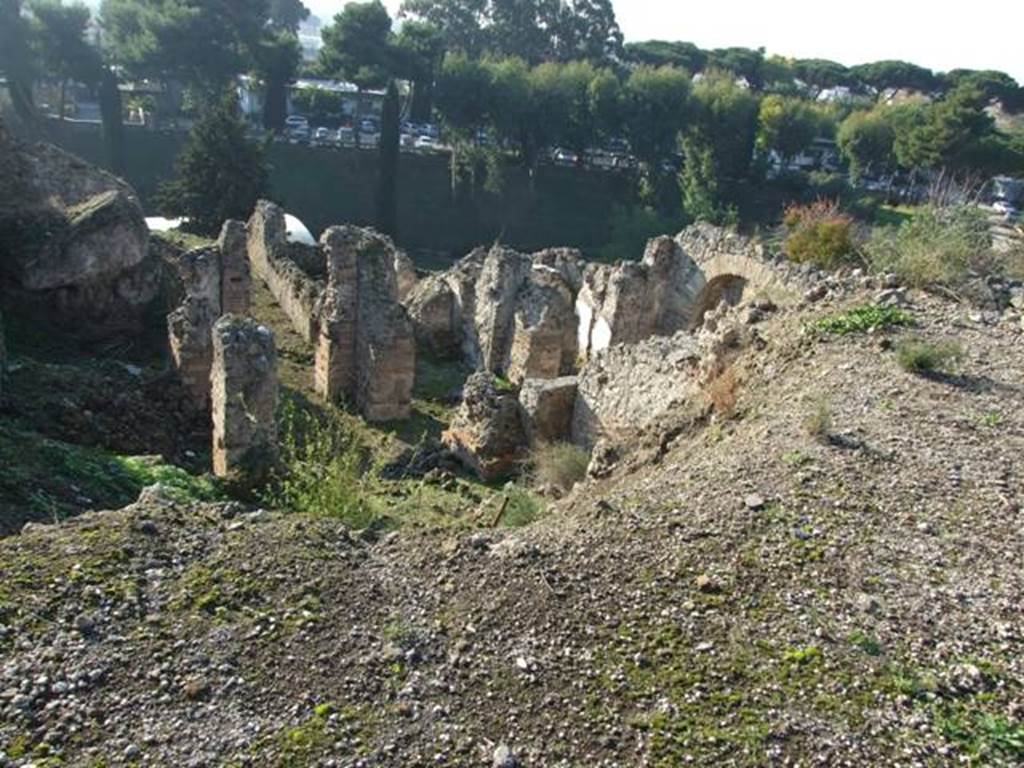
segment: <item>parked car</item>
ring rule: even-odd
[[[992,206],[993,211],[1009,218],[1013,218],[1020,214],[1019,213],[1018,209],[1011,203],[1005,200],[996,200]]]
[[[307,128],[309,127],[308,120],[306,117],[299,115],[290,115],[285,118],[285,123],[286,129]]]
[[[409,150],[415,149],[417,138],[414,134],[403,132],[400,136],[400,146],[402,149]]]
[[[551,158],[556,165],[567,167],[577,166],[579,160],[578,156],[570,150],[562,148],[555,148],[551,154]]]
[[[441,149],[440,143],[432,137],[428,136],[421,136],[416,139],[414,145],[415,149],[423,151],[436,151]]]
[[[340,145],[351,147],[355,145],[355,132],[352,127],[344,126],[338,129],[336,139]]]
[[[376,148],[380,143],[380,133],[361,133],[359,137],[359,144],[360,148]]]
[[[309,142],[311,134],[308,126],[296,126],[288,129],[287,134],[289,140],[293,143],[305,143]]]
[[[374,134],[379,132],[379,122],[374,118],[363,118],[360,123],[360,129],[361,133],[370,134]]]
[[[328,144],[332,139],[331,131],[325,127],[317,127],[313,133],[313,140],[319,144]]]

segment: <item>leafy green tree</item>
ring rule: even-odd
[[[884,60],[850,67],[850,73],[855,80],[879,92],[889,89],[902,89],[925,92],[929,92],[935,89],[940,82],[931,70],[906,62],[895,60]]]
[[[186,216],[189,220],[188,228],[198,233],[210,235],[218,231],[224,220],[231,218],[244,220],[251,212],[257,200],[264,195],[267,187],[267,172],[265,164],[265,148],[247,138],[245,125],[239,115],[237,98],[231,91],[217,105],[209,109],[195,126],[176,161],[174,177],[160,186],[156,204],[166,216]]]
[[[853,78],[848,68],[843,65],[833,61],[821,59],[798,59],[791,64],[794,76],[810,87],[814,98],[818,97],[822,91],[839,86],[849,85],[853,82]]]
[[[410,111],[410,120],[425,122],[430,120],[433,104],[433,93],[437,73],[444,55],[445,42],[441,30],[426,21],[407,20],[400,29],[395,42],[396,69],[400,75],[413,83]]]
[[[462,138],[469,139],[478,128],[485,124],[490,96],[490,76],[484,64],[461,53],[448,53],[445,58],[440,70],[436,87],[435,104],[446,126]]]
[[[301,61],[301,48],[298,40],[294,33],[285,29],[277,30],[269,28],[253,49],[254,69],[264,82],[264,96],[263,123],[265,128],[276,131],[284,128],[287,111],[287,87],[294,78]]]
[[[542,3],[537,0],[490,0],[490,24],[487,29],[487,44],[490,51],[506,57],[517,56],[534,65],[554,57],[550,26],[557,21],[548,12],[553,9],[546,3]]]
[[[388,85],[382,112],[380,146],[380,167],[376,198],[376,225],[379,231],[392,237],[397,237],[398,211],[397,197],[398,181],[398,170],[400,154],[400,101],[397,87],[393,79]]]
[[[489,60],[485,64],[489,81],[488,91],[489,99],[487,112],[492,126],[500,140],[518,147],[523,164],[527,167],[534,167],[538,149],[535,145],[532,130],[532,116],[534,112],[530,78],[530,67],[520,58],[510,58],[499,60]]]
[[[690,78],[685,71],[671,67],[639,67],[631,73],[623,88],[623,103],[624,127],[636,156],[650,167],[654,167],[676,148],[678,134],[685,125],[689,111],[691,85]]]
[[[0,0],[0,71],[6,79],[8,91],[15,109],[21,118],[31,120],[36,117],[32,89],[32,84],[35,74],[34,59],[30,45],[31,38],[29,24],[22,12],[22,3],[18,0]]]
[[[29,6],[33,24],[33,40],[46,73],[60,82],[59,118],[63,119],[66,115],[66,86],[71,79],[90,84],[100,81],[102,63],[99,53],[85,38],[91,18],[91,11],[83,4],[63,5],[61,0],[32,0]]]
[[[914,170],[933,170],[943,168],[956,171],[970,168],[972,157],[976,155],[978,144],[992,137],[994,132],[994,120],[984,109],[988,101],[986,94],[969,83],[951,92],[941,101],[919,107],[912,118],[898,124],[894,144],[897,157],[903,167]]]
[[[607,141],[620,135],[622,130],[623,121],[622,100],[622,85],[618,77],[612,72],[608,70],[600,70],[595,75],[588,87],[589,106],[595,137],[599,140]]]
[[[721,222],[725,214],[721,201],[719,186],[719,172],[710,146],[706,143],[702,143],[699,136],[693,135],[682,138],[681,145],[684,157],[684,165],[679,177],[679,183],[682,196],[682,208],[685,215],[691,220],[717,223]]]
[[[477,57],[485,50],[484,27],[487,22],[489,5],[488,0],[404,0],[399,15],[427,22],[440,31],[446,50],[462,52],[467,55]]]
[[[395,63],[392,45],[392,21],[384,5],[378,0],[368,2],[349,2],[335,18],[332,25],[322,30],[323,46],[320,52],[319,68],[327,75],[345,79],[355,84],[361,89],[384,86]]]
[[[819,132],[820,118],[813,106],[801,99],[772,94],[762,100],[759,112],[759,126],[757,138],[757,147],[764,152],[775,150],[785,163],[810,145]]]
[[[269,24],[277,30],[297,33],[302,22],[309,18],[311,11],[299,0],[269,0]]]
[[[671,66],[694,73],[704,70],[707,63],[708,54],[692,43],[655,40],[625,44],[624,56],[628,61],[641,65],[653,67]]]
[[[246,70],[252,59],[252,50],[263,37],[268,21],[266,4],[250,0],[211,0],[200,3],[193,0],[103,0],[100,16],[106,43],[113,61],[136,76],[179,80],[188,85],[201,105],[216,103],[225,88],[236,75]]]
[[[759,97],[748,89],[738,86],[730,75],[721,71],[709,70],[693,88],[691,131],[702,145],[706,145],[711,153],[716,167],[724,180],[737,181],[749,178],[757,134],[760,103]]]
[[[752,88],[760,89],[764,86],[763,68],[765,60],[763,49],[751,49],[740,47],[730,47],[732,48],[716,49],[708,52],[706,67],[732,72],[737,76],[745,79]]]
[[[603,63],[619,60],[623,53],[623,36],[610,0],[572,0],[561,4],[553,29],[554,33],[553,49],[560,61],[584,60],[594,63]]]
[[[965,85],[981,90],[990,100],[998,100],[1005,105],[1012,104],[1017,96],[1020,87],[1017,81],[1004,72],[992,70],[982,70],[956,69],[944,74],[941,78],[948,90],[955,90]]]
[[[870,111],[858,111],[851,114],[840,124],[837,135],[837,144],[843,156],[848,162],[851,176],[856,180],[874,172],[890,172],[897,163],[894,150],[895,134],[893,123],[887,114],[890,108],[881,107]]]

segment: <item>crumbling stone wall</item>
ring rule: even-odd
[[[698,395],[698,378],[699,347],[694,337],[685,331],[671,337],[655,336],[636,344],[612,346],[596,353],[581,370],[572,423],[572,442],[590,448],[600,439],[618,440],[659,421],[666,413],[683,405]]]
[[[221,306],[224,314],[248,315],[250,308],[251,284],[251,274],[247,243],[248,238],[245,222],[229,220],[223,224],[218,242],[221,259]]]
[[[509,376],[518,382],[527,377],[552,377],[571,372],[577,356],[576,323],[573,299],[581,281],[583,260],[579,252],[569,249],[552,249],[528,256],[500,246],[489,249],[476,249],[445,273],[421,281],[407,303],[420,341],[433,351],[452,354],[459,350],[468,364],[478,369]]]
[[[248,252],[253,274],[264,282],[301,337],[311,344],[317,342],[318,324],[324,285],[309,276],[290,256],[290,250],[286,235],[285,217],[282,208],[271,202],[261,199],[248,223]]]
[[[478,372],[469,377],[464,388],[463,401],[450,427],[442,436],[442,441],[462,463],[487,482],[503,478],[513,474],[524,457],[527,443],[520,406],[515,391],[501,387],[492,373]]]
[[[226,314],[214,325],[212,368],[213,460],[214,474],[241,488],[254,488],[266,480],[274,467],[278,456],[278,442],[275,416],[278,399],[275,344],[272,332],[252,319]]]
[[[184,288],[185,297],[181,305],[168,315],[168,333],[172,359],[182,383],[192,396],[195,407],[200,410],[208,408],[210,399],[210,376],[213,354],[213,326],[222,314],[222,286],[221,253],[215,246],[189,251],[182,256],[178,269]]]
[[[413,326],[406,311],[399,302],[398,276],[395,270],[395,248],[389,239],[370,230],[346,226],[329,228],[320,240],[327,255],[328,283],[317,346],[315,380],[317,392],[330,399],[343,395],[349,397],[367,420],[380,422],[408,418],[415,375],[416,346]]]
[[[555,268],[544,266],[534,266],[528,279],[517,297],[507,375],[511,381],[518,384],[527,378],[550,379],[573,373],[577,358],[577,319],[574,309],[574,296],[569,285]]]
[[[570,439],[573,415],[579,380],[574,376],[551,379],[528,379],[522,383],[519,395],[519,400],[523,415],[523,424],[529,445],[534,448],[538,445],[564,442]]]

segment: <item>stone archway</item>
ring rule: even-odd
[[[718,275],[708,281],[697,296],[690,318],[690,329],[694,330],[699,328],[703,323],[705,315],[723,302],[730,306],[735,306],[741,302],[748,287],[748,279],[739,275],[727,273]]]

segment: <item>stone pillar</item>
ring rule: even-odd
[[[223,225],[218,243],[221,255],[222,272],[221,281],[221,306],[224,314],[248,315],[250,307],[251,278],[247,244],[247,232],[245,223],[234,220],[227,220]]]
[[[213,363],[211,377],[213,425],[213,466],[215,475],[225,479],[242,489],[253,489],[268,479],[278,457],[276,414],[278,391],[275,342],[272,332],[254,320],[233,315],[225,315],[216,324],[213,331]]]
[[[219,251],[215,248],[199,248],[182,255],[181,274],[185,295],[183,303],[167,317],[171,355],[181,381],[192,396],[195,407],[202,411],[210,405],[210,373],[212,358],[212,327],[221,315],[221,272]]]
[[[321,243],[327,256],[328,282],[317,345],[315,373],[315,390],[329,400],[347,396],[368,421],[390,421],[408,418],[415,373],[415,341],[413,328],[407,312],[398,301],[397,279],[394,266],[394,247],[388,239],[374,232],[354,227],[333,227],[324,233]]]
[[[314,383],[316,392],[329,401],[354,396],[356,379],[355,360],[356,323],[358,281],[356,260],[358,247],[356,230],[344,227],[333,227],[324,232],[320,242],[326,255],[328,283],[325,295],[316,350]]]

